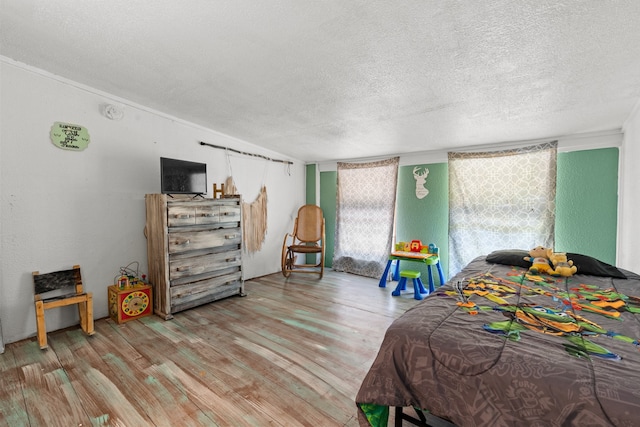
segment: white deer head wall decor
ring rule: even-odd
[[[429,169],[425,168],[420,174],[420,166],[416,166],[413,170],[413,174],[416,181],[416,196],[419,200],[425,197],[429,194],[429,190],[425,186],[426,180],[429,173]]]

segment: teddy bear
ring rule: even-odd
[[[550,263],[550,257],[553,253],[552,249],[541,246],[537,246],[529,251],[529,256],[524,257],[524,260],[533,263],[529,268],[529,272],[536,274],[546,273],[549,274],[553,271],[553,269]]]
[[[549,257],[551,262],[554,267],[550,274],[554,276],[570,277],[577,272],[577,268],[572,261],[567,259],[566,253],[557,253],[553,252]]]

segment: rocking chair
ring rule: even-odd
[[[319,274],[320,279],[323,277],[325,252],[325,222],[322,210],[319,206],[309,204],[301,207],[298,211],[298,215],[294,223],[293,233],[289,233],[285,234],[282,251],[282,272],[285,277],[289,277],[291,272],[312,273]],[[297,262],[297,254],[301,254],[302,262]],[[315,257],[315,263],[307,258]]]

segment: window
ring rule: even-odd
[[[540,245],[553,248],[554,238],[557,148],[557,141],[523,148],[493,152],[469,153],[449,153],[449,191],[450,195],[449,218],[450,237],[449,242],[449,273],[454,275],[477,256],[487,254],[496,249],[527,249]]]
[[[391,159],[366,163],[338,163],[338,182],[336,216],[335,251],[332,265],[334,270],[347,272],[369,277],[380,277],[383,273],[392,243],[399,157]]]

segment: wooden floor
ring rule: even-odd
[[[355,397],[364,376],[374,359],[387,327],[398,316],[417,303],[410,292],[397,298],[390,295],[395,285],[379,289],[377,280],[326,270],[324,278],[318,281],[317,275],[293,274],[288,280],[278,273],[245,282],[246,297],[233,297],[176,314],[174,319],[167,321],[151,316],[119,325],[107,318],[95,321],[96,335],[87,338],[77,327],[49,333],[49,350],[40,351],[35,338],[5,345],[5,353],[0,356],[0,425],[17,426],[343,426],[358,426]]]

